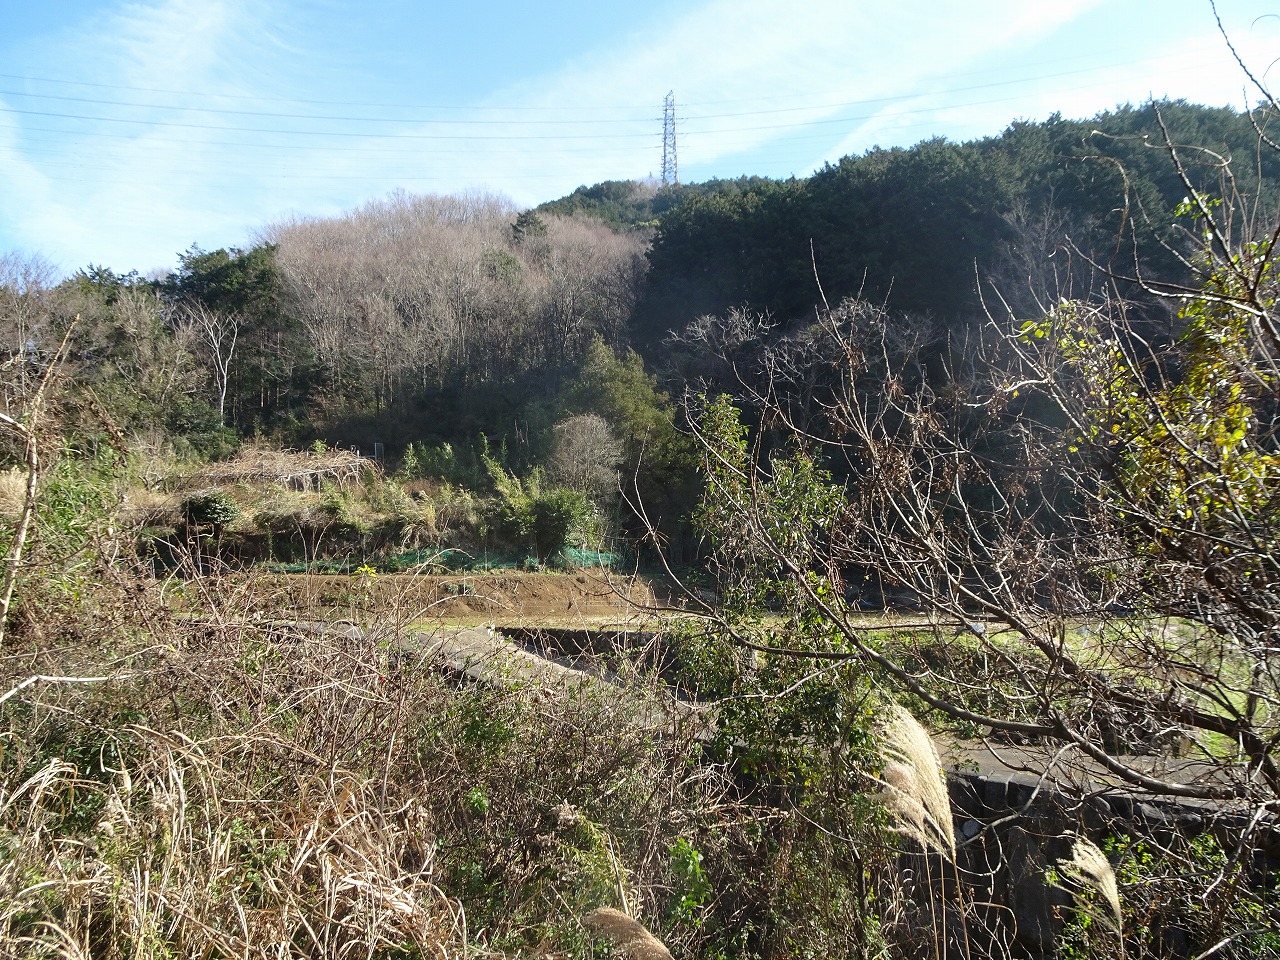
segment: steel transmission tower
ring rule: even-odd
[[[662,156],[661,181],[663,187],[678,185],[679,181],[677,158],[677,147],[674,92],[669,90],[664,100],[663,144]]]

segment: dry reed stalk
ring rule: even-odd
[[[930,736],[909,711],[895,703],[890,709],[888,718],[883,727],[886,763],[881,775],[884,796],[889,807],[901,824],[901,831],[924,847],[954,860],[956,844],[949,796],[940,758]]]
[[[619,955],[630,960],[673,960],[667,948],[640,923],[621,911],[603,906],[583,916],[583,924],[593,934],[605,936],[612,940]]]

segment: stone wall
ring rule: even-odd
[[[1158,799],[1121,790],[1104,790],[1084,796],[1067,793],[1029,776],[951,773],[949,785],[959,848],[958,867],[981,917],[969,927],[1002,942],[996,954],[1033,959],[1052,957],[1065,921],[1071,916],[1072,896],[1066,890],[1049,884],[1048,875],[1057,862],[1069,857],[1075,836],[1084,836],[1101,846],[1110,838],[1125,837],[1168,849],[1211,832],[1225,850],[1233,849],[1243,831],[1249,828],[1252,819],[1205,802]],[[1280,873],[1280,830],[1275,825],[1262,831],[1252,847],[1256,853],[1246,872],[1253,883],[1274,884]],[[1175,920],[1149,932],[1152,941],[1160,944],[1161,956],[1173,958],[1194,956],[1186,934]]]

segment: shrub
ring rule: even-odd
[[[606,498],[617,493],[619,482],[619,466],[623,458],[623,447],[606,420],[599,415],[590,413],[573,417],[556,424],[548,469],[552,478],[561,485],[597,498]]]
[[[197,527],[205,526],[212,527],[217,534],[240,516],[239,504],[228,494],[219,490],[199,492],[188,496],[183,505],[182,511],[184,519],[189,525]]]
[[[574,531],[588,528],[596,515],[589,498],[581,492],[564,488],[541,489],[541,472],[535,471],[524,483],[492,460],[487,459],[486,463],[498,495],[489,510],[489,524],[499,538],[514,546],[532,549],[539,564],[547,563],[568,544]]]

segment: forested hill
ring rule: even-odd
[[[961,144],[933,138],[910,148],[878,149],[839,160],[806,179],[745,178],[657,190],[636,184],[604,183],[541,207],[552,213],[597,217],[616,227],[656,220],[647,288],[632,327],[655,359],[664,336],[700,315],[743,306],[784,319],[809,315],[820,297],[814,269],[830,302],[859,292],[898,311],[930,314],[948,323],[979,316],[979,278],[1020,306],[1034,303],[1033,296],[1081,295],[1100,278],[1086,259],[1125,275],[1134,273],[1135,243],[1145,269],[1158,276],[1174,276],[1179,263],[1160,243],[1177,245],[1174,211],[1187,192],[1164,144],[1180,145],[1187,173],[1200,188],[1216,195],[1231,188],[1251,195],[1258,190],[1258,134],[1249,114],[1177,101],[1117,109],[1084,121],[1054,116],[1043,122],[1014,122],[1001,134]],[[1276,156],[1263,156],[1264,209],[1275,208],[1278,173]],[[1232,159],[1235,184],[1222,183],[1223,159]]]
[[[605,182],[523,213],[503,197],[393,195],[337,217],[298,219],[264,226],[246,249],[186,251],[176,272],[159,281],[89,267],[58,283],[41,283],[0,257],[0,299],[16,325],[4,332],[12,349],[54,349],[71,316],[81,317],[74,334],[75,379],[94,392],[85,423],[108,421],[123,434],[173,440],[214,456],[255,434],[297,446],[316,439],[361,446],[380,441],[392,457],[412,441],[501,447],[512,469],[529,469],[547,454],[554,424],[569,415],[603,411],[613,423],[633,422],[636,448],[647,442],[664,402],[631,348],[639,349],[649,370],[689,369],[687,352],[676,361],[667,335],[701,316],[743,306],[783,321],[810,319],[823,291],[831,303],[854,293],[952,326],[982,318],[978,281],[1030,315],[1038,298],[1083,294],[1099,277],[1086,259],[1132,273],[1136,250],[1147,275],[1176,277],[1181,265],[1159,241],[1189,250],[1177,234],[1175,209],[1186,193],[1164,143],[1177,143],[1188,174],[1203,190],[1257,193],[1260,173],[1268,186],[1261,208],[1274,213],[1280,172],[1273,152],[1259,161],[1257,124],[1268,117],[1171,102],[1119,110],[1082,121],[1015,122],[1001,134],[965,143],[936,140],[844,158],[801,180],[746,177],[658,189],[654,183]],[[604,381],[629,385],[606,405]],[[1232,158],[1236,183],[1222,183],[1224,157]]]
[[[581,186],[567,196],[542,204],[536,208],[536,213],[562,217],[580,217],[597,220],[619,230],[657,226],[659,218],[667,212],[696,198],[725,195],[733,197],[768,189],[775,181],[760,176],[744,176],[730,180],[714,179],[698,183],[663,186],[654,180],[636,181],[607,181],[591,186]]]

